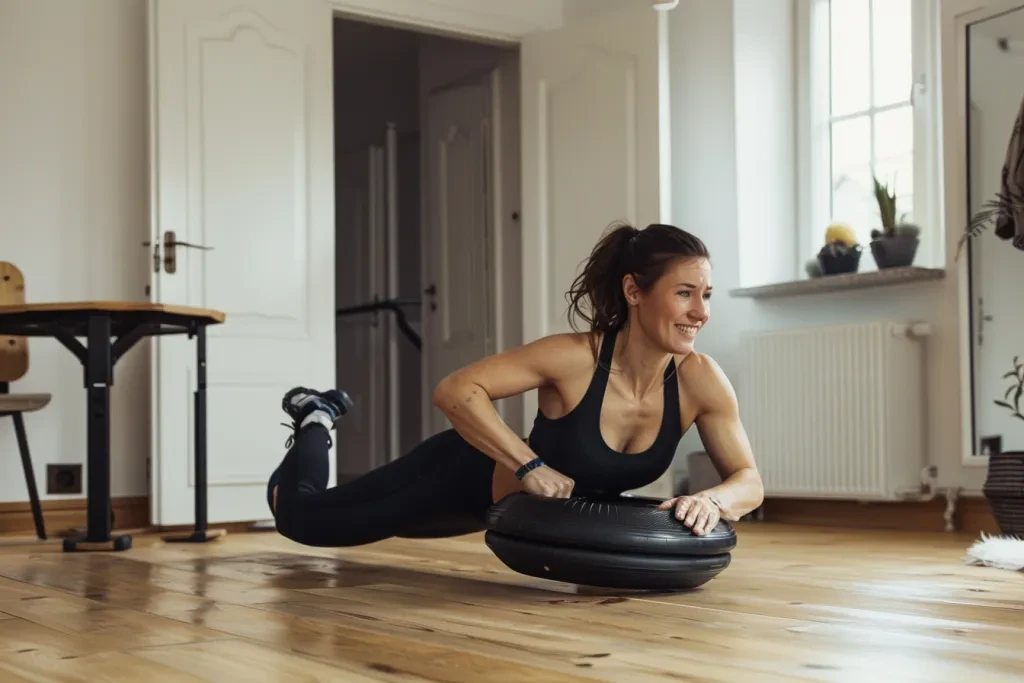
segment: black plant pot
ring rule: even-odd
[[[983,492],[988,501],[1002,534],[1007,535],[1024,537],[1024,451],[1008,451],[990,456]]]
[[[832,250],[825,246],[818,254],[817,259],[821,268],[822,276],[852,273],[857,272],[859,268],[859,263],[862,251],[859,248],[842,251]]]
[[[883,269],[903,267],[909,266],[913,263],[919,243],[918,236],[907,236],[895,235],[881,237],[870,241],[871,251],[878,268]]]

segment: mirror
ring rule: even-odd
[[[992,216],[967,244],[970,312],[973,454],[990,455],[1006,451],[1024,451],[1024,391],[1017,397],[1018,378],[1024,385],[1024,315],[1020,312],[1024,294],[1024,250],[1016,248],[1010,238],[1015,233],[1024,235],[1024,227],[1007,220],[1001,228],[991,213],[999,196],[1004,196],[1003,171],[1015,126],[1019,126],[1024,89],[1024,3],[1016,2],[1003,11],[967,25],[967,194],[970,217],[976,221],[985,214]],[[1022,366],[1013,377],[1015,357]]]

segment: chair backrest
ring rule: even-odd
[[[0,383],[14,382],[23,377],[28,370],[29,362],[28,341],[26,337],[0,335]],[[21,271],[12,263],[0,261],[0,305],[16,305],[25,303],[24,279]]]

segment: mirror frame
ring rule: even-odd
[[[961,426],[961,464],[966,467],[988,468],[989,457],[975,452],[976,434],[973,346],[974,310],[971,304],[971,242],[967,241],[960,252],[959,242],[970,219],[969,188],[970,175],[969,132],[968,29],[971,25],[1016,9],[1024,8],[1024,0],[941,0],[944,8],[941,30],[942,50],[942,86],[944,183],[947,250],[953,261],[947,264],[950,271],[956,272],[958,297],[958,335],[960,362]]]

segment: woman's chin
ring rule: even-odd
[[[691,353],[694,348],[695,337],[690,337],[678,334],[669,342],[668,346],[672,353],[678,355],[683,355]]]

